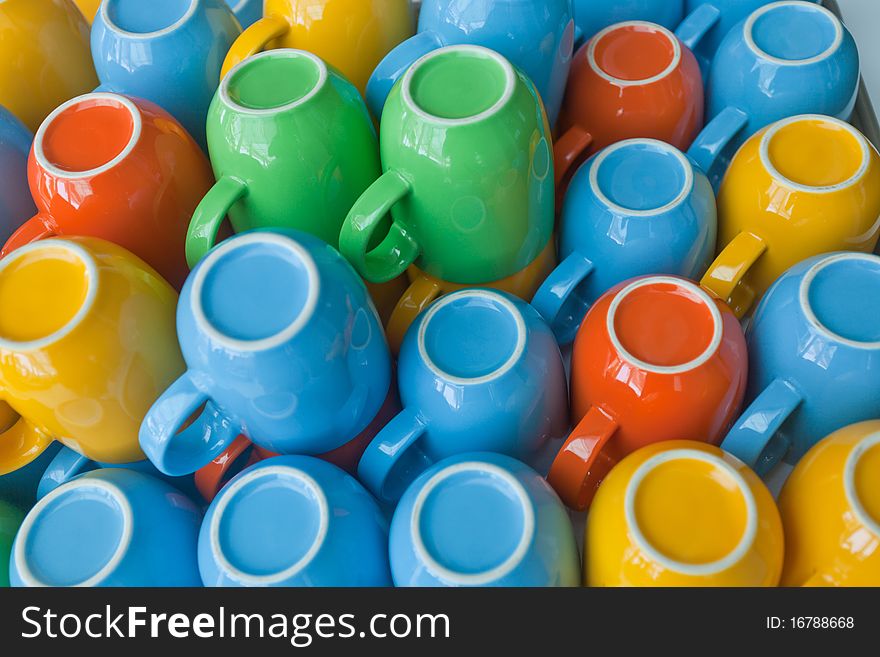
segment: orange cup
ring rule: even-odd
[[[547,479],[571,508],[585,510],[607,472],[625,456],[646,445],[667,440],[690,440],[719,444],[738,412],[745,392],[748,364],[746,344],[741,325],[727,305],[690,280],[669,276],[650,276],[630,280],[611,289],[592,306],[579,330],[573,348],[571,378],[572,417],[578,422],[554,461]]]
[[[174,118],[152,103],[109,93],[95,93],[78,97],[63,104],[47,117],[36,134],[28,162],[28,181],[39,214],[23,224],[8,240],[0,253],[1,257],[28,243],[51,236],[69,235],[101,238],[126,248],[147,262],[179,290],[189,271],[185,258],[185,238],[193,212],[214,181],[209,161],[193,139]]]
[[[704,94],[700,68],[694,55],[673,33],[659,25],[638,20],[615,24],[598,33],[574,55],[566,95],[559,121],[560,133],[554,148],[556,186],[562,192],[575,169],[588,155],[616,142],[631,138],[652,138],[667,142],[685,152],[702,128],[704,112]]]

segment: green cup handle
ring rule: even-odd
[[[388,170],[367,189],[356,202],[345,220],[340,235],[340,250],[363,278],[374,283],[382,283],[393,279],[405,272],[420,254],[421,248],[407,226],[399,221],[393,221],[387,234],[373,250],[368,250],[375,231],[392,207],[413,192],[410,183],[396,171]]]
[[[191,269],[214,247],[220,226],[233,205],[247,195],[248,191],[246,183],[234,178],[222,176],[208,192],[196,208],[189,226],[185,246],[187,263]]]

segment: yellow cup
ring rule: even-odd
[[[295,48],[312,52],[337,69],[363,93],[371,73],[390,50],[414,34],[415,22],[409,0],[266,0],[262,18],[246,29],[229,50],[222,69],[222,76],[243,60],[263,50],[277,48]]]
[[[393,354],[396,356],[407,331],[418,315],[441,296],[463,289],[477,287],[494,289],[510,293],[526,301],[530,301],[543,282],[556,267],[557,261],[555,239],[552,235],[549,242],[535,260],[523,269],[516,273],[503,279],[484,284],[457,284],[433,277],[414,266],[410,266],[407,271],[410,285],[398,302],[386,324],[386,335]]]
[[[0,3],[0,103],[34,131],[55,108],[71,98],[93,91],[98,83],[91,56],[89,41],[89,25],[72,0],[6,0]]]
[[[880,421],[874,420],[850,425],[826,437],[807,452],[792,472],[780,493],[779,505],[786,537],[785,564],[781,581],[783,586],[880,586]]]
[[[101,0],[74,0],[80,10],[86,19],[91,23],[96,15],[101,4]]]
[[[18,414],[17,421],[0,436],[0,474],[11,472],[31,462],[55,439],[91,459],[103,463],[126,463],[145,459],[137,440],[141,421],[153,403],[185,369],[176,337],[175,318],[177,295],[173,288],[143,261],[124,249],[105,241],[90,238],[47,239],[22,247],[0,261],[0,398]]]
[[[876,246],[880,232],[880,162],[877,151],[859,131],[840,120],[818,115],[802,115],[777,122],[752,136],[736,154],[722,182],[718,195],[719,255],[700,283],[730,303],[739,318],[745,316],[775,280],[791,267],[805,259],[826,252],[841,250],[871,252]]]
[[[783,539],[780,517],[770,492],[757,476],[742,462],[713,445],[689,441],[670,441],[650,445],[629,455],[614,468],[599,488],[590,509],[586,527],[584,577],[586,586],[776,586],[782,569]]]

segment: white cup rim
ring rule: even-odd
[[[782,66],[804,66],[818,63],[831,57],[843,44],[844,30],[842,24],[838,18],[826,8],[811,2],[804,2],[800,0],[783,0],[783,1],[771,3],[755,10],[746,20],[743,33],[745,42],[749,49],[760,58]],[[753,31],[756,21],[762,16],[770,12],[785,6],[798,6],[824,15],[835,28],[835,36],[831,45],[819,54],[806,58],[796,60],[780,58],[769,54],[759,46],[754,39]]]
[[[633,20],[616,23],[609,26],[600,31],[591,39],[587,48],[586,56],[588,64],[595,73],[605,80],[621,87],[646,86],[660,81],[670,76],[680,65],[682,58],[682,45],[674,34],[666,28],[658,24],[647,21]],[[606,72],[597,62],[595,56],[595,50],[602,39],[610,33],[619,29],[632,26],[641,27],[648,27],[667,38],[673,48],[673,55],[671,61],[664,70],[652,76],[643,79],[629,80],[615,77]]]
[[[111,0],[105,0],[101,5],[100,10],[102,19],[109,30],[129,39],[155,39],[177,31],[192,18],[198,8],[199,4],[201,0],[189,0],[190,4],[182,16],[171,24],[163,28],[148,32],[132,32],[121,27],[113,21],[109,14],[109,7]]]
[[[855,479],[856,471],[859,462],[866,452],[880,444],[880,431],[864,436],[853,448],[847,458],[844,468],[844,489],[847,500],[861,524],[876,537],[880,540],[880,520],[873,518],[868,512],[863,503],[859,494]]]

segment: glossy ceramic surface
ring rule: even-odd
[[[588,516],[585,541],[584,582],[587,586],[777,586],[782,569],[783,555],[783,533],[779,513],[769,491],[755,474],[740,461],[714,446],[692,441],[676,440],[647,446],[628,456],[613,469],[597,492]]]
[[[114,94],[91,94],[72,100],[55,110],[37,132],[28,165],[29,186],[39,213],[28,221],[8,240],[0,253],[4,256],[25,244],[54,235],[80,235],[100,238],[116,243],[142,258],[179,290],[188,272],[184,252],[186,230],[193,211],[213,182],[210,165],[205,155],[182,127],[163,110],[148,101],[134,100]]]
[[[284,227],[307,231],[336,248],[343,220],[357,199],[381,173],[377,136],[366,108],[356,89],[336,71],[327,67],[317,56],[302,51],[274,50],[247,59],[224,79],[212,104],[208,121],[208,139],[212,165],[218,181],[197,208],[188,231],[187,258],[192,267],[215,245],[219,228],[227,213],[237,233],[256,228]]]
[[[102,0],[73,0],[85,18],[91,23],[97,14]]]
[[[580,572],[576,547],[570,521],[560,500],[540,475],[519,461],[499,454],[470,452],[449,458],[428,469],[409,487],[395,510],[390,532],[390,558],[395,586],[440,587],[522,587],[577,586]]]
[[[123,94],[152,101],[174,116],[202,147],[206,148],[205,126],[209,106],[219,83],[221,67],[226,53],[241,32],[241,27],[224,0],[105,0],[95,19],[91,33],[91,51],[100,82],[98,90]]]
[[[841,250],[871,252],[875,248],[880,230],[880,162],[877,151],[858,130],[839,120],[817,115],[803,115],[775,123],[752,136],[736,155],[723,181],[718,195],[719,255],[701,282],[730,304],[739,317],[747,314],[775,280],[793,265],[818,254]]]
[[[46,469],[63,446],[59,443],[53,442],[36,458],[27,464],[14,471],[0,475],[0,499],[10,503],[22,509],[28,509],[32,507],[37,499],[38,486]],[[11,418],[7,421],[4,417],[4,423],[17,419],[17,414],[4,403],[7,412]],[[0,566],[0,571],[5,570]]]
[[[381,500],[396,501],[415,477],[431,463],[458,453],[476,450],[504,453],[524,460],[533,456],[549,438],[564,435],[568,420],[564,363],[551,331],[532,307],[512,295],[488,290],[465,290],[444,296],[419,317],[405,336],[398,362],[398,383],[404,410],[381,431],[366,450],[358,468],[359,479]]]
[[[301,456],[275,457],[249,468],[237,476],[219,493],[206,514],[199,538],[199,566],[205,586],[391,586],[387,548],[387,523],[377,503],[357,480],[337,467],[314,458]]]
[[[410,0],[265,0],[263,17],[252,24],[232,46],[223,65],[223,76],[246,58],[264,50],[276,48],[294,48],[312,52],[337,69],[363,93],[372,72],[389,51],[414,33],[414,19]]]
[[[56,107],[69,99],[93,90],[98,83],[92,62],[89,47],[89,25],[71,0],[6,0],[0,4],[0,59],[4,64],[0,69],[0,104],[13,113],[33,132]]]
[[[234,13],[242,27],[246,29],[261,18],[263,13],[263,0],[225,0]]]
[[[185,284],[178,307],[177,328],[188,371],[170,386],[150,411],[141,429],[140,442],[151,461],[165,474],[180,475],[196,471],[218,455],[241,433],[272,452],[322,454],[351,441],[372,421],[386,398],[390,382],[390,356],[378,317],[361,280],[333,247],[305,233],[279,229],[244,233],[225,241],[200,262]],[[186,420],[205,405],[194,424],[177,433]]]
[[[383,113],[380,140],[383,174],[358,200],[347,217],[340,235],[340,249],[366,280],[383,282],[400,274],[413,264],[431,275],[454,283],[480,284],[511,276],[536,259],[551,237],[554,220],[553,177],[549,127],[534,85],[502,56],[479,46],[456,46],[438,49],[416,62],[394,86]],[[380,228],[389,209],[394,221],[389,231]],[[372,238],[382,241],[373,249]]]
[[[177,344],[174,324],[175,292],[154,270],[122,248],[99,239],[76,238],[46,240],[24,247],[0,260],[0,335],[0,385],[3,400],[22,416],[0,436],[0,472],[10,472],[34,460],[53,439],[98,462],[127,463],[145,458],[137,442],[138,429],[147,410],[184,367]]]
[[[678,277],[650,276],[621,283],[602,296],[591,308],[579,329],[572,356],[571,383],[572,418],[576,425],[552,465],[548,479],[569,507],[582,510],[588,506],[597,486],[615,463],[642,446],[666,440],[683,439],[718,444],[738,413],[745,392],[748,364],[745,338],[736,317],[725,304],[694,283]]]
[[[197,545],[201,514],[192,501],[166,483],[142,473],[118,468],[109,468],[88,473],[56,489],[40,500],[26,517],[16,538],[10,565],[10,578],[13,586],[166,587],[200,586],[197,558]]]
[[[804,457],[788,478],[778,499],[786,538],[786,557],[781,584],[787,586],[880,586],[880,497],[877,483],[880,479],[880,421],[874,420],[853,425],[837,431],[815,445]]]
[[[572,0],[576,29],[576,42],[578,47],[603,29],[617,23],[634,20],[648,21],[659,24],[669,29],[674,29],[682,20],[684,13],[684,0],[616,0],[612,2],[604,2],[600,0]]]
[[[880,256],[839,252],[810,258],[790,269],[768,291],[753,317],[748,334],[750,370],[747,400],[750,404],[723,442],[723,447],[763,474],[784,457],[790,463],[795,463],[821,438],[849,424],[877,417],[880,413],[880,328],[876,320],[880,299]]]
[[[4,241],[23,223],[35,214],[36,209],[27,188],[27,161],[33,136],[19,120],[4,108],[0,106],[0,170],[2,174],[0,178],[0,238]]]
[[[575,54],[559,124],[560,136],[554,146],[556,184],[563,186],[586,156],[616,142],[631,138],[651,138],[669,143],[682,150],[687,149],[703,125],[704,99],[702,80],[694,55],[670,31],[659,25],[638,20],[613,25],[598,33]]]
[[[551,126],[555,124],[563,98],[566,80],[572,58],[575,29],[569,0],[436,0],[424,0],[419,18],[418,34],[398,46],[376,67],[367,86],[367,101],[374,115],[380,117],[392,87],[413,63],[425,55],[441,47],[465,44],[482,46],[498,52],[510,61],[533,81],[544,103]]]
[[[691,153],[703,170],[708,172],[716,188],[735,153],[748,137],[775,121],[800,114],[824,114],[848,121],[853,110],[859,87],[859,56],[852,35],[830,11],[811,2],[776,2],[763,7],[735,26],[722,42],[711,68],[707,92],[707,119],[712,120],[692,146]]]
[[[671,274],[696,279],[704,274],[714,255],[717,233],[715,197],[705,175],[683,154],[673,146],[654,140],[636,139],[620,142],[603,150],[579,169],[568,188],[560,226],[560,264],[535,294],[532,304],[551,326],[561,344],[571,343],[590,305],[614,285],[637,276],[652,274]]]
[[[488,288],[506,292],[526,301],[530,300],[540,286],[557,264],[555,237],[551,239],[538,257],[524,269],[509,277],[481,285],[470,286],[443,281],[423,272],[413,265],[408,269],[407,274],[410,285],[397,304],[386,326],[386,335],[393,354],[397,354],[407,331],[419,314],[427,308],[441,296],[470,287]]]
[[[9,571],[7,565],[9,562],[15,536],[24,517],[24,515],[20,509],[0,499],[0,588],[9,587]]]

